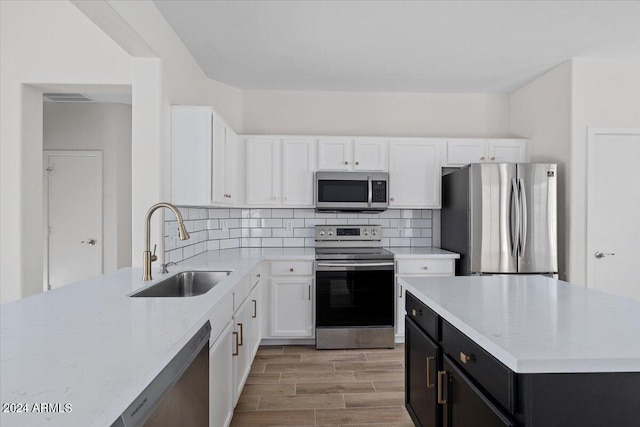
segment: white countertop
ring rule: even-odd
[[[145,388],[210,317],[215,312],[217,303],[234,288],[237,282],[262,260],[292,259],[315,260],[315,248],[247,248],[205,252],[171,268],[168,276],[162,276],[154,264],[153,281],[143,283],[141,268],[128,268],[0,306],[0,371],[1,378],[0,395],[2,403],[71,403],[72,411],[64,414],[0,413],[0,424],[4,426],[109,426]],[[177,298],[132,298],[128,295],[185,269],[234,270],[231,274],[208,293],[197,297]],[[403,253],[409,253],[410,248],[403,248]]]
[[[461,258],[459,254],[438,248],[432,247],[387,247],[386,249],[393,253],[397,259],[408,258],[424,257],[435,258],[451,258],[456,259]]]
[[[454,277],[401,277],[407,290],[516,373],[605,372],[640,372],[640,302],[589,289],[541,276],[458,276]]]
[[[0,306],[1,403],[71,403],[72,411],[64,414],[2,413],[0,419],[1,426],[109,426],[145,388],[210,317],[222,297],[232,290],[238,280],[264,259],[292,258],[313,259],[314,251],[308,248],[286,248],[282,249],[237,249],[207,252],[170,269],[172,274],[187,269],[235,270],[209,292],[201,296],[181,298],[129,298],[129,294],[165,278],[154,265],[154,282],[143,282],[141,269],[129,268]]]

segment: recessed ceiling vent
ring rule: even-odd
[[[77,93],[44,93],[43,96],[45,101],[52,102],[68,102],[93,103],[97,101],[83,94]]]

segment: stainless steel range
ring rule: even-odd
[[[316,349],[370,348],[394,348],[395,295],[394,288],[394,255],[381,247],[381,227],[374,225],[317,225],[315,229],[316,251]]]

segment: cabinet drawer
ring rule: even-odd
[[[443,320],[441,331],[441,344],[445,354],[449,355],[456,363],[464,371],[493,397],[500,404],[511,413],[515,413],[515,374],[508,368],[450,324]]]
[[[406,295],[406,308],[407,316],[411,318],[429,335],[436,341],[439,341],[440,337],[438,323],[439,318],[436,313],[421,302],[415,297],[411,293],[407,292]]]
[[[276,276],[309,276],[313,274],[313,262],[307,261],[271,261],[270,271],[271,275]]]
[[[402,275],[454,275],[454,259],[443,259],[424,258],[420,259],[415,259],[397,260],[397,274]]]
[[[233,297],[233,311],[235,312],[249,295],[251,288],[251,279],[249,273],[243,277],[243,278],[239,280],[234,290]]]

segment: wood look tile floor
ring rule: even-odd
[[[367,426],[408,427],[414,426],[404,407],[404,345],[400,344],[394,349],[330,350],[317,350],[312,346],[264,346],[259,348],[250,373],[235,410],[231,426],[336,426],[363,427]]]

